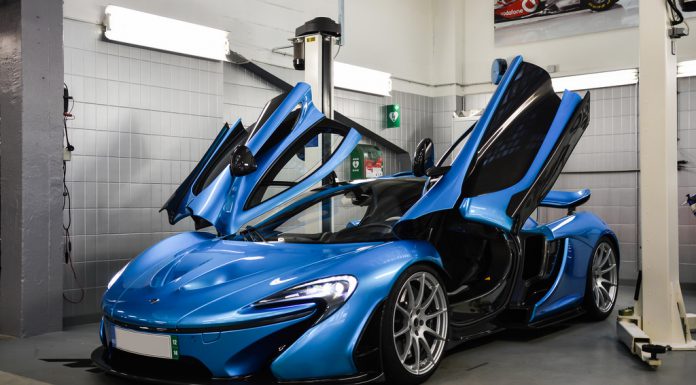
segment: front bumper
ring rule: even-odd
[[[370,384],[384,382],[384,376],[380,373],[366,373],[348,377],[285,382],[278,381],[270,375],[264,373],[234,378],[217,378],[201,373],[201,368],[193,361],[189,361],[179,368],[164,365],[161,359],[153,359],[122,352],[118,352],[118,363],[114,362],[114,357],[105,346],[100,346],[92,352],[91,359],[93,363],[107,374],[123,378],[132,381],[142,383],[177,385],[267,385],[280,384],[284,385],[317,384],[355,384]]]
[[[345,383],[358,384],[380,382],[384,379],[381,373],[361,373],[356,375],[329,379],[312,379],[297,381],[278,381],[269,368],[272,362],[313,325],[314,319],[313,314],[302,318],[264,326],[215,332],[177,333],[167,332],[168,335],[177,336],[179,345],[179,360],[174,360],[148,357],[122,351],[115,348],[114,337],[114,328],[128,326],[119,322],[117,326],[109,320],[103,320],[100,334],[105,345],[101,346],[94,351],[91,358],[95,365],[109,374],[141,382],[173,384],[215,384],[219,385],[256,384],[303,384],[326,383],[341,384]]]

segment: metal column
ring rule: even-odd
[[[2,161],[0,165],[0,204],[2,268],[0,272],[0,334],[23,337],[61,330],[63,321],[63,252],[62,210],[63,102],[63,3],[51,0],[11,0],[0,2],[0,125]]]
[[[640,213],[642,248],[641,264],[642,276],[640,294],[633,311],[621,311],[618,321],[618,337],[638,356],[652,366],[658,366],[662,363],[648,352],[658,345],[676,350],[696,350],[696,343],[692,340],[689,328],[689,317],[686,313],[679,282],[679,270],[677,202],[677,81],[676,74],[677,64],[672,41],[668,35],[669,26],[668,11],[664,0],[640,0],[640,42],[639,127],[641,180],[640,185]]]
[[[296,69],[304,69],[305,77],[305,82],[311,86],[313,104],[318,107],[327,118],[334,119],[334,84],[333,80],[334,74],[334,48],[337,44],[337,39],[340,35],[340,26],[330,19],[321,17],[309,21],[297,29],[294,44],[301,44],[303,54],[301,66],[296,64]],[[331,134],[322,134],[321,146],[322,162],[326,162],[331,155]],[[332,228],[332,210],[330,202],[325,201],[322,208],[326,215],[322,225],[322,231],[329,232]],[[330,180],[324,180],[324,184],[328,184]]]

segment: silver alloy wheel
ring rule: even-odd
[[[444,350],[446,340],[448,324],[448,317],[445,294],[436,277],[428,272],[417,272],[409,277],[400,289],[393,316],[392,325],[393,339],[398,357],[404,368],[412,374],[419,375],[426,374],[435,367]]]
[[[597,247],[593,257],[592,272],[593,298],[598,309],[604,314],[613,307],[617,294],[618,272],[616,256],[609,242],[603,241]]]

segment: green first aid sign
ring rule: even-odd
[[[401,114],[400,107],[398,104],[386,105],[386,114],[387,128],[400,128],[401,122]]]

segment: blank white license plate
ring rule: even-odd
[[[114,327],[115,335],[115,347],[120,350],[136,354],[153,357],[169,359],[179,359],[179,354],[178,337],[169,335],[148,333],[135,331],[118,327]]]

